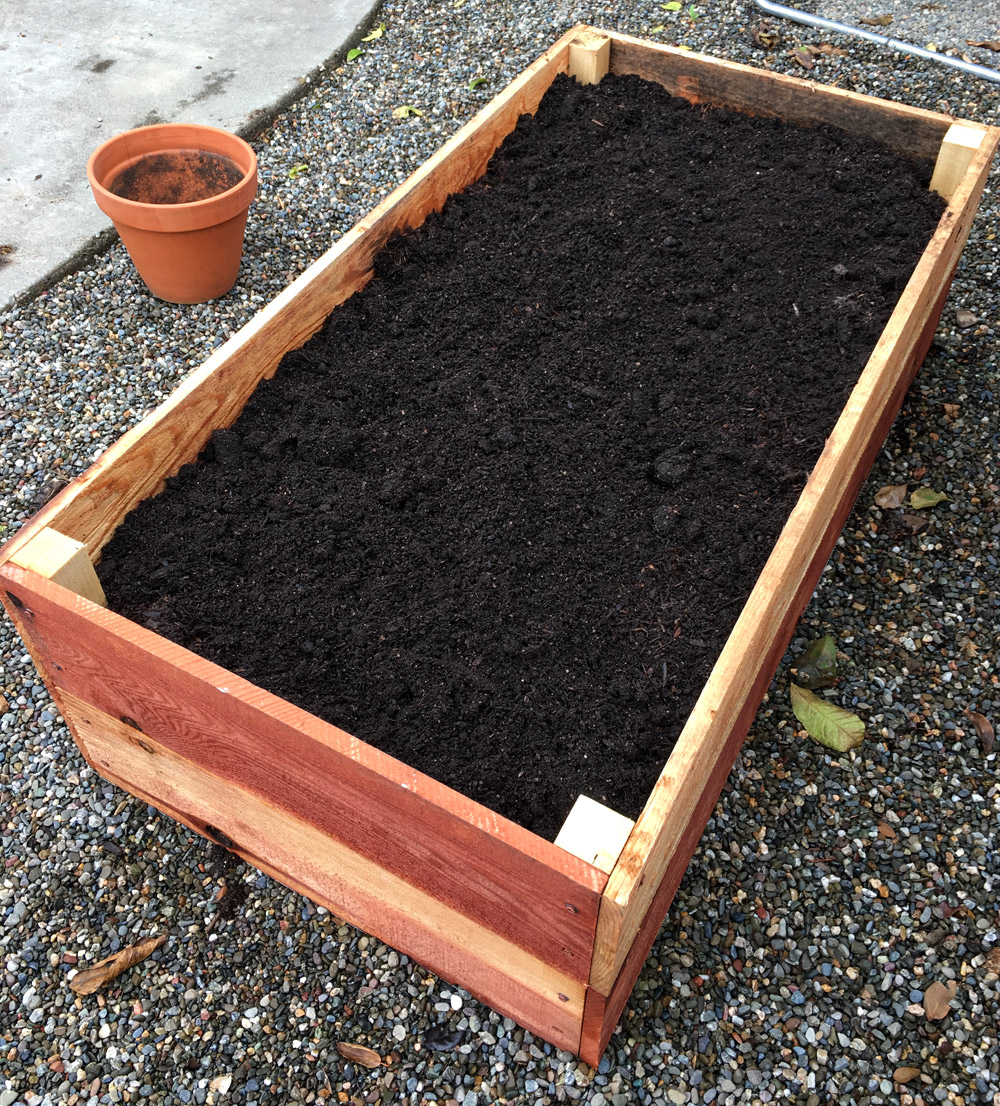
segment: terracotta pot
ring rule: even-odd
[[[247,213],[257,189],[257,161],[253,149],[239,137],[218,128],[184,124],[158,124],[128,131],[109,140],[96,149],[87,163],[88,178],[98,207],[111,218],[143,281],[155,296],[175,303],[197,303],[223,296],[235,284],[241,260]]]

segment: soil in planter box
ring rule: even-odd
[[[578,792],[637,816],[829,432],[940,215],[941,201],[926,190],[929,168],[909,166],[876,145],[840,134],[693,107],[636,78],[622,77],[586,89],[560,77],[533,119],[523,119],[481,180],[383,253],[373,282],[332,314],[326,328],[264,381],[234,427],[217,433],[199,461],[130,515],[105,550],[99,572],[113,608],[329,720],[545,836],[554,836]]]

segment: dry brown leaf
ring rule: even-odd
[[[900,507],[905,500],[908,489],[908,484],[882,486],[875,495],[874,500],[879,507],[886,509],[894,509]]]
[[[984,40],[982,41],[966,40],[966,43],[971,46],[984,48],[995,51],[1000,51],[1000,40]]]
[[[889,26],[893,21],[892,15],[888,14],[884,14],[872,17],[859,17],[859,23],[875,26]]]
[[[960,405],[949,403],[943,403],[942,406],[945,416],[948,421],[954,421],[959,416],[960,410]]]
[[[794,61],[807,70],[814,68],[812,57],[808,50],[802,47],[798,47],[788,52],[787,56],[791,57]]]
[[[345,1042],[336,1042],[336,1049],[345,1059],[362,1065],[367,1068],[375,1068],[383,1065],[383,1060],[379,1053],[369,1047]]]
[[[752,37],[757,44],[766,49],[772,49],[780,43],[780,36],[768,23],[762,22],[750,32]]]
[[[927,518],[909,513],[905,513],[900,517],[903,523],[912,534],[918,534],[929,525]]]
[[[884,839],[897,839],[898,835],[891,825],[884,821],[878,824],[878,837]]]
[[[166,942],[168,935],[162,934],[156,937],[147,937],[134,944],[122,949],[94,965],[77,973],[70,982],[70,987],[75,993],[85,995],[92,994],[112,980],[149,956]]]
[[[847,56],[847,51],[837,47],[830,43],[821,43],[810,48],[814,55]]]
[[[996,946],[987,953],[984,968],[987,973],[992,973],[1000,975],[1000,946]]]
[[[992,752],[995,744],[995,733],[994,728],[990,721],[983,715],[966,709],[962,712],[969,720],[977,732],[984,751],[988,754]]]
[[[957,981],[952,980],[946,984],[936,981],[924,992],[922,1002],[925,1015],[928,1020],[940,1020],[950,1013],[952,1001],[957,993],[958,987]]]
[[[908,1066],[901,1066],[896,1069],[893,1074],[894,1081],[898,1084],[905,1084],[920,1076],[920,1069]]]

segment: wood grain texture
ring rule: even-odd
[[[662,85],[670,92],[698,104],[715,105],[806,126],[827,123],[854,134],[869,136],[902,155],[934,159],[952,118],[940,114],[793,77],[612,33],[610,71],[615,74],[634,74]]]
[[[569,74],[582,84],[598,84],[608,72],[610,55],[610,38],[606,35],[583,28],[569,45],[568,68]]]
[[[107,600],[85,545],[49,527],[44,527],[34,533],[31,539],[13,554],[12,561],[21,567],[29,569],[102,607],[107,607]]]
[[[929,187],[949,202],[963,180],[975,153],[987,137],[987,132],[982,128],[955,123],[948,129],[940,147]]]
[[[234,844],[233,850],[256,867],[394,947],[403,950],[444,979],[461,984],[485,1002],[560,1047],[575,1052],[579,1045],[585,986],[415,887],[305,822],[236,786],[231,779],[207,772],[159,742],[65,691],[58,693],[57,704],[90,764],[103,776],[214,841],[221,833]]]
[[[669,905],[657,894],[665,878],[678,883],[714,804],[741,741],[875,457],[932,338],[1000,136],[994,127],[977,154],[916,268],[746,604],[609,879],[601,909],[591,984],[602,996],[610,994],[638,936],[660,922],[648,916],[655,905]]]
[[[573,29],[556,42],[399,187],[186,379],[158,409],[112,445],[86,472],[68,485],[0,550],[1,564],[45,525],[84,543],[94,558],[132,507],[162,489],[165,479],[195,459],[215,429],[231,425],[261,379],[273,375],[283,354],[299,347],[321,327],[331,311],[370,280],[374,257],[395,232],[418,226],[453,193],[462,190],[483,174],[489,159],[523,113],[533,113],[556,74],[567,70],[569,45],[577,32]]]
[[[340,730],[109,611],[103,610],[26,570],[8,564],[0,568],[4,589],[17,596],[26,630],[44,661],[58,692],[67,692],[141,731],[186,760],[314,826],[318,830],[575,979],[588,979],[598,905],[607,874]]]

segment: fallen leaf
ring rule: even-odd
[[[898,1084],[905,1084],[920,1076],[920,1069],[914,1067],[904,1066],[896,1068],[893,1074],[894,1081]]]
[[[364,54],[364,50],[358,46],[349,50],[346,55],[346,60],[349,62]]]
[[[937,491],[927,487],[922,487],[917,489],[911,494],[909,502],[911,507],[918,510],[932,507],[943,501],[948,501],[949,497],[946,493]]]
[[[655,34],[660,33],[665,30],[665,24],[660,24],[651,28],[650,31],[651,34]]]
[[[233,1082],[233,1076],[229,1073],[213,1078],[209,1085],[209,1089],[223,1095],[227,1094]]]
[[[772,49],[780,43],[782,37],[768,23],[762,22],[750,32],[753,39],[757,44],[766,49]]]
[[[904,513],[901,517],[902,522],[912,534],[916,534],[928,527],[928,521],[925,517],[915,515],[908,513]]]
[[[837,47],[829,43],[821,43],[810,47],[814,55],[847,56],[847,51]]]
[[[926,1018],[930,1020],[939,1020],[945,1017],[951,1010],[951,1004],[958,990],[958,982],[953,980],[946,984],[936,981],[924,992],[922,1001]]]
[[[1000,946],[996,946],[987,953],[984,968],[987,973],[992,973],[1000,975]]]
[[[908,488],[907,484],[883,486],[875,495],[874,500],[879,507],[886,509],[894,509],[900,507],[904,502]]]
[[[368,42],[377,40],[385,33],[386,27],[385,23],[380,23],[378,27],[360,40],[363,42]]]
[[[148,937],[117,952],[75,975],[69,984],[74,993],[86,995],[94,993],[109,982],[149,956],[166,942],[168,935],[162,934],[156,937]]]
[[[677,12],[681,10],[683,4],[676,0],[667,0],[669,1],[660,5],[664,10]]]
[[[403,105],[393,110],[392,115],[395,118],[405,118],[413,116],[423,116],[424,113],[412,105]]]
[[[814,690],[831,686],[835,683],[837,674],[836,655],[836,648],[833,637],[827,634],[824,637],[811,641],[797,662],[795,667],[791,669],[795,682],[802,687]]]
[[[794,714],[813,738],[822,744],[839,752],[845,752],[861,745],[865,735],[865,724],[858,716],[817,696],[812,692],[793,683],[789,686],[791,703]]]
[[[898,835],[892,826],[888,823],[884,821],[878,824],[878,837],[884,839],[897,839]]]
[[[463,1036],[461,1031],[449,1029],[448,1025],[438,1025],[431,1028],[423,1035],[422,1042],[425,1047],[435,1051],[450,1051],[455,1048],[461,1043]]]
[[[994,51],[1000,51],[1000,40],[981,40],[983,41],[966,40],[967,45],[984,48]]]
[[[889,26],[893,21],[892,15],[888,14],[884,14],[872,17],[859,17],[859,23],[875,26]]]
[[[805,69],[810,70],[815,67],[812,58],[808,50],[801,47],[797,47],[788,52],[788,56]]]
[[[288,178],[294,180],[308,171],[309,167],[307,163],[301,163],[291,167],[288,171]]]
[[[988,754],[993,751],[995,743],[995,730],[990,721],[981,714],[967,709],[962,712],[969,720],[975,729],[980,739],[984,752]]]
[[[337,1052],[346,1059],[371,1069],[382,1066],[383,1060],[379,1053],[369,1047],[345,1042],[336,1042]]]
[[[469,89],[474,90],[480,86],[480,85],[488,83],[488,78],[480,76],[472,79],[469,83]]]
[[[946,418],[949,421],[954,421],[958,416],[960,412],[960,404],[942,403],[942,407]]]

